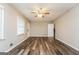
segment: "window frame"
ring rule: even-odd
[[[25,23],[24,20],[22,16],[17,16],[17,36],[25,34]],[[24,31],[22,33],[18,33],[19,30],[18,29],[19,29],[19,24],[18,24],[19,22],[18,21],[21,20],[22,21],[22,24],[21,25],[23,26],[23,29]],[[23,24],[23,25],[22,25]]]
[[[2,22],[2,33],[1,31],[2,38],[1,36],[0,40],[4,40],[5,39],[4,32],[4,8],[1,4],[0,6],[2,15],[1,13],[2,20],[1,18]]]

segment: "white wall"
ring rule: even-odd
[[[15,35],[17,34],[17,17],[18,15],[23,16],[19,13],[13,8],[7,4],[0,4],[0,5],[4,6],[4,19],[5,25],[4,23],[5,31],[4,29],[5,33],[4,32],[5,36],[5,40],[0,41],[0,52],[7,51],[8,50],[9,52],[9,49],[13,47],[17,45],[18,43],[26,38],[27,38],[28,35],[24,34],[19,36]],[[26,28],[25,26],[26,32],[29,28],[30,29],[29,26],[30,28],[30,25],[26,18],[24,18],[26,23]],[[11,43],[13,43],[13,46],[11,47],[10,46]],[[28,30],[28,32],[29,32],[29,31]]]
[[[31,29],[30,33],[31,31],[31,36],[34,37],[47,37],[48,35],[48,24],[51,22],[44,22],[40,21],[38,22],[31,22],[30,26],[31,24],[31,28],[30,31]]]
[[[54,22],[56,27],[56,38],[61,41],[76,49],[79,50],[79,5],[77,6],[71,10],[69,11],[65,14],[59,18]]]

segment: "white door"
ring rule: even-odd
[[[54,26],[54,24],[48,24],[48,37],[53,37],[54,35],[54,30],[53,32]]]

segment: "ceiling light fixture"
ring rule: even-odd
[[[50,14],[48,9],[46,8],[40,8],[32,10],[32,13],[35,14],[35,17],[44,17],[49,14]]]

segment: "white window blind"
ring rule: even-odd
[[[24,19],[20,16],[18,16],[17,21],[17,35],[23,34],[24,32]]]
[[[1,5],[0,8],[0,40],[4,39],[4,9]]]

